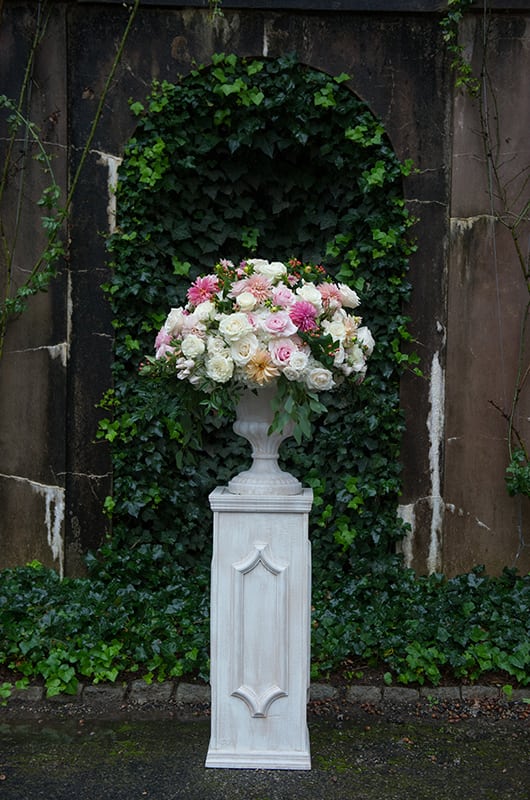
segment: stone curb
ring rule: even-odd
[[[26,689],[14,689],[7,701],[8,706],[23,703],[58,705],[64,704],[115,707],[129,706],[164,705],[172,704],[180,706],[206,705],[210,703],[210,688],[208,684],[169,681],[150,684],[140,679],[122,684],[99,684],[79,685],[76,695],[62,694],[47,698],[43,686],[30,686]],[[391,686],[354,685],[340,688],[329,684],[313,683],[310,688],[310,701],[336,701],[356,704],[409,706],[424,702],[430,703],[463,701],[467,703],[477,700],[491,699],[511,704],[530,700],[530,689],[514,689],[508,696],[500,687],[487,685],[428,687],[414,688]]]

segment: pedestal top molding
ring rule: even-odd
[[[313,501],[313,490],[305,487],[298,495],[270,495],[266,496],[260,495],[236,495],[230,492],[227,487],[218,487],[208,496],[212,511],[232,511],[251,513],[272,512],[293,513],[310,512]]]

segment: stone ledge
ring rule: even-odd
[[[73,706],[81,705],[113,707],[130,706],[140,707],[149,705],[158,706],[174,705],[179,706],[209,705],[211,696],[210,686],[206,684],[177,681],[148,684],[140,678],[125,683],[80,684],[76,695],[60,694],[47,699],[44,686],[32,685],[25,689],[14,689],[6,704],[13,707],[20,703],[55,706],[69,704]],[[324,683],[312,683],[310,687],[310,701],[334,701],[365,705],[386,705],[409,706],[424,702],[445,702],[485,700],[490,699],[501,701],[508,704],[529,701],[530,689],[513,689],[509,696],[503,692],[501,687],[488,685],[427,687],[414,688],[397,686],[354,685],[339,687]]]

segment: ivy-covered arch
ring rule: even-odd
[[[156,83],[145,105],[132,103],[139,125],[126,147],[118,185],[118,229],[111,239],[112,275],[106,290],[115,315],[115,390],[106,400],[115,417],[103,420],[100,434],[111,441],[114,471],[114,492],[107,505],[113,516],[113,530],[105,555],[128,552],[128,569],[148,577],[147,563],[155,564],[158,577],[176,561],[191,568],[209,562],[211,531],[207,495],[216,485],[225,483],[246,455],[246,445],[233,434],[227,421],[211,420],[201,445],[193,419],[181,413],[170,386],[138,378],[140,354],[152,352],[153,339],[170,306],[182,305],[189,282],[220,258],[238,259],[252,255],[281,261],[293,256],[324,263],[329,272],[359,290],[363,301],[360,311],[377,341],[366,381],[355,395],[337,391],[325,399],[330,411],[318,424],[318,435],[300,447],[288,446],[288,468],[316,491],[310,531],[319,583],[333,584],[354,567],[380,561],[403,531],[396,514],[399,491],[399,449],[403,426],[399,408],[399,373],[411,361],[400,349],[407,336],[402,306],[408,295],[407,268],[409,219],[403,198],[402,181],[409,168],[399,163],[380,123],[346,86],[347,76],[331,77],[300,64],[294,57],[267,60],[218,55],[208,68],[197,69],[177,84]]]

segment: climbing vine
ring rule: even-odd
[[[113,519],[112,539],[102,549],[107,558],[127,559],[143,551],[142,577],[152,568],[146,563],[156,550],[159,564],[176,559],[189,566],[209,561],[211,535],[207,496],[216,485],[225,483],[248,455],[245,444],[236,440],[228,420],[213,416],[199,435],[194,413],[179,407],[170,384],[138,376],[142,354],[151,352],[154,336],[170,307],[182,304],[191,281],[224,256],[234,259],[255,255],[273,260],[293,256],[312,262],[323,261],[332,275],[360,290],[363,300],[362,313],[377,342],[368,377],[354,397],[345,391],[331,394],[325,401],[329,411],[309,445],[287,448],[286,466],[315,491],[312,531],[315,561],[330,583],[362,557],[372,561],[391,551],[404,529],[396,514],[400,485],[399,452],[403,423],[399,408],[399,375],[416,362],[403,346],[409,338],[402,306],[408,297],[407,260],[412,248],[406,235],[411,223],[402,194],[402,180],[411,168],[398,162],[380,123],[346,87],[347,76],[330,77],[302,66],[294,57],[267,60],[239,59],[231,55],[216,55],[210,67],[196,70],[178,84],[156,83],[146,103],[132,102],[131,109],[138,119],[136,131],[126,148],[117,190],[118,229],[109,242],[113,270],[106,291],[114,313],[115,342],[114,387],[101,404],[112,413],[101,422],[99,437],[111,442],[115,487],[105,506]]]

